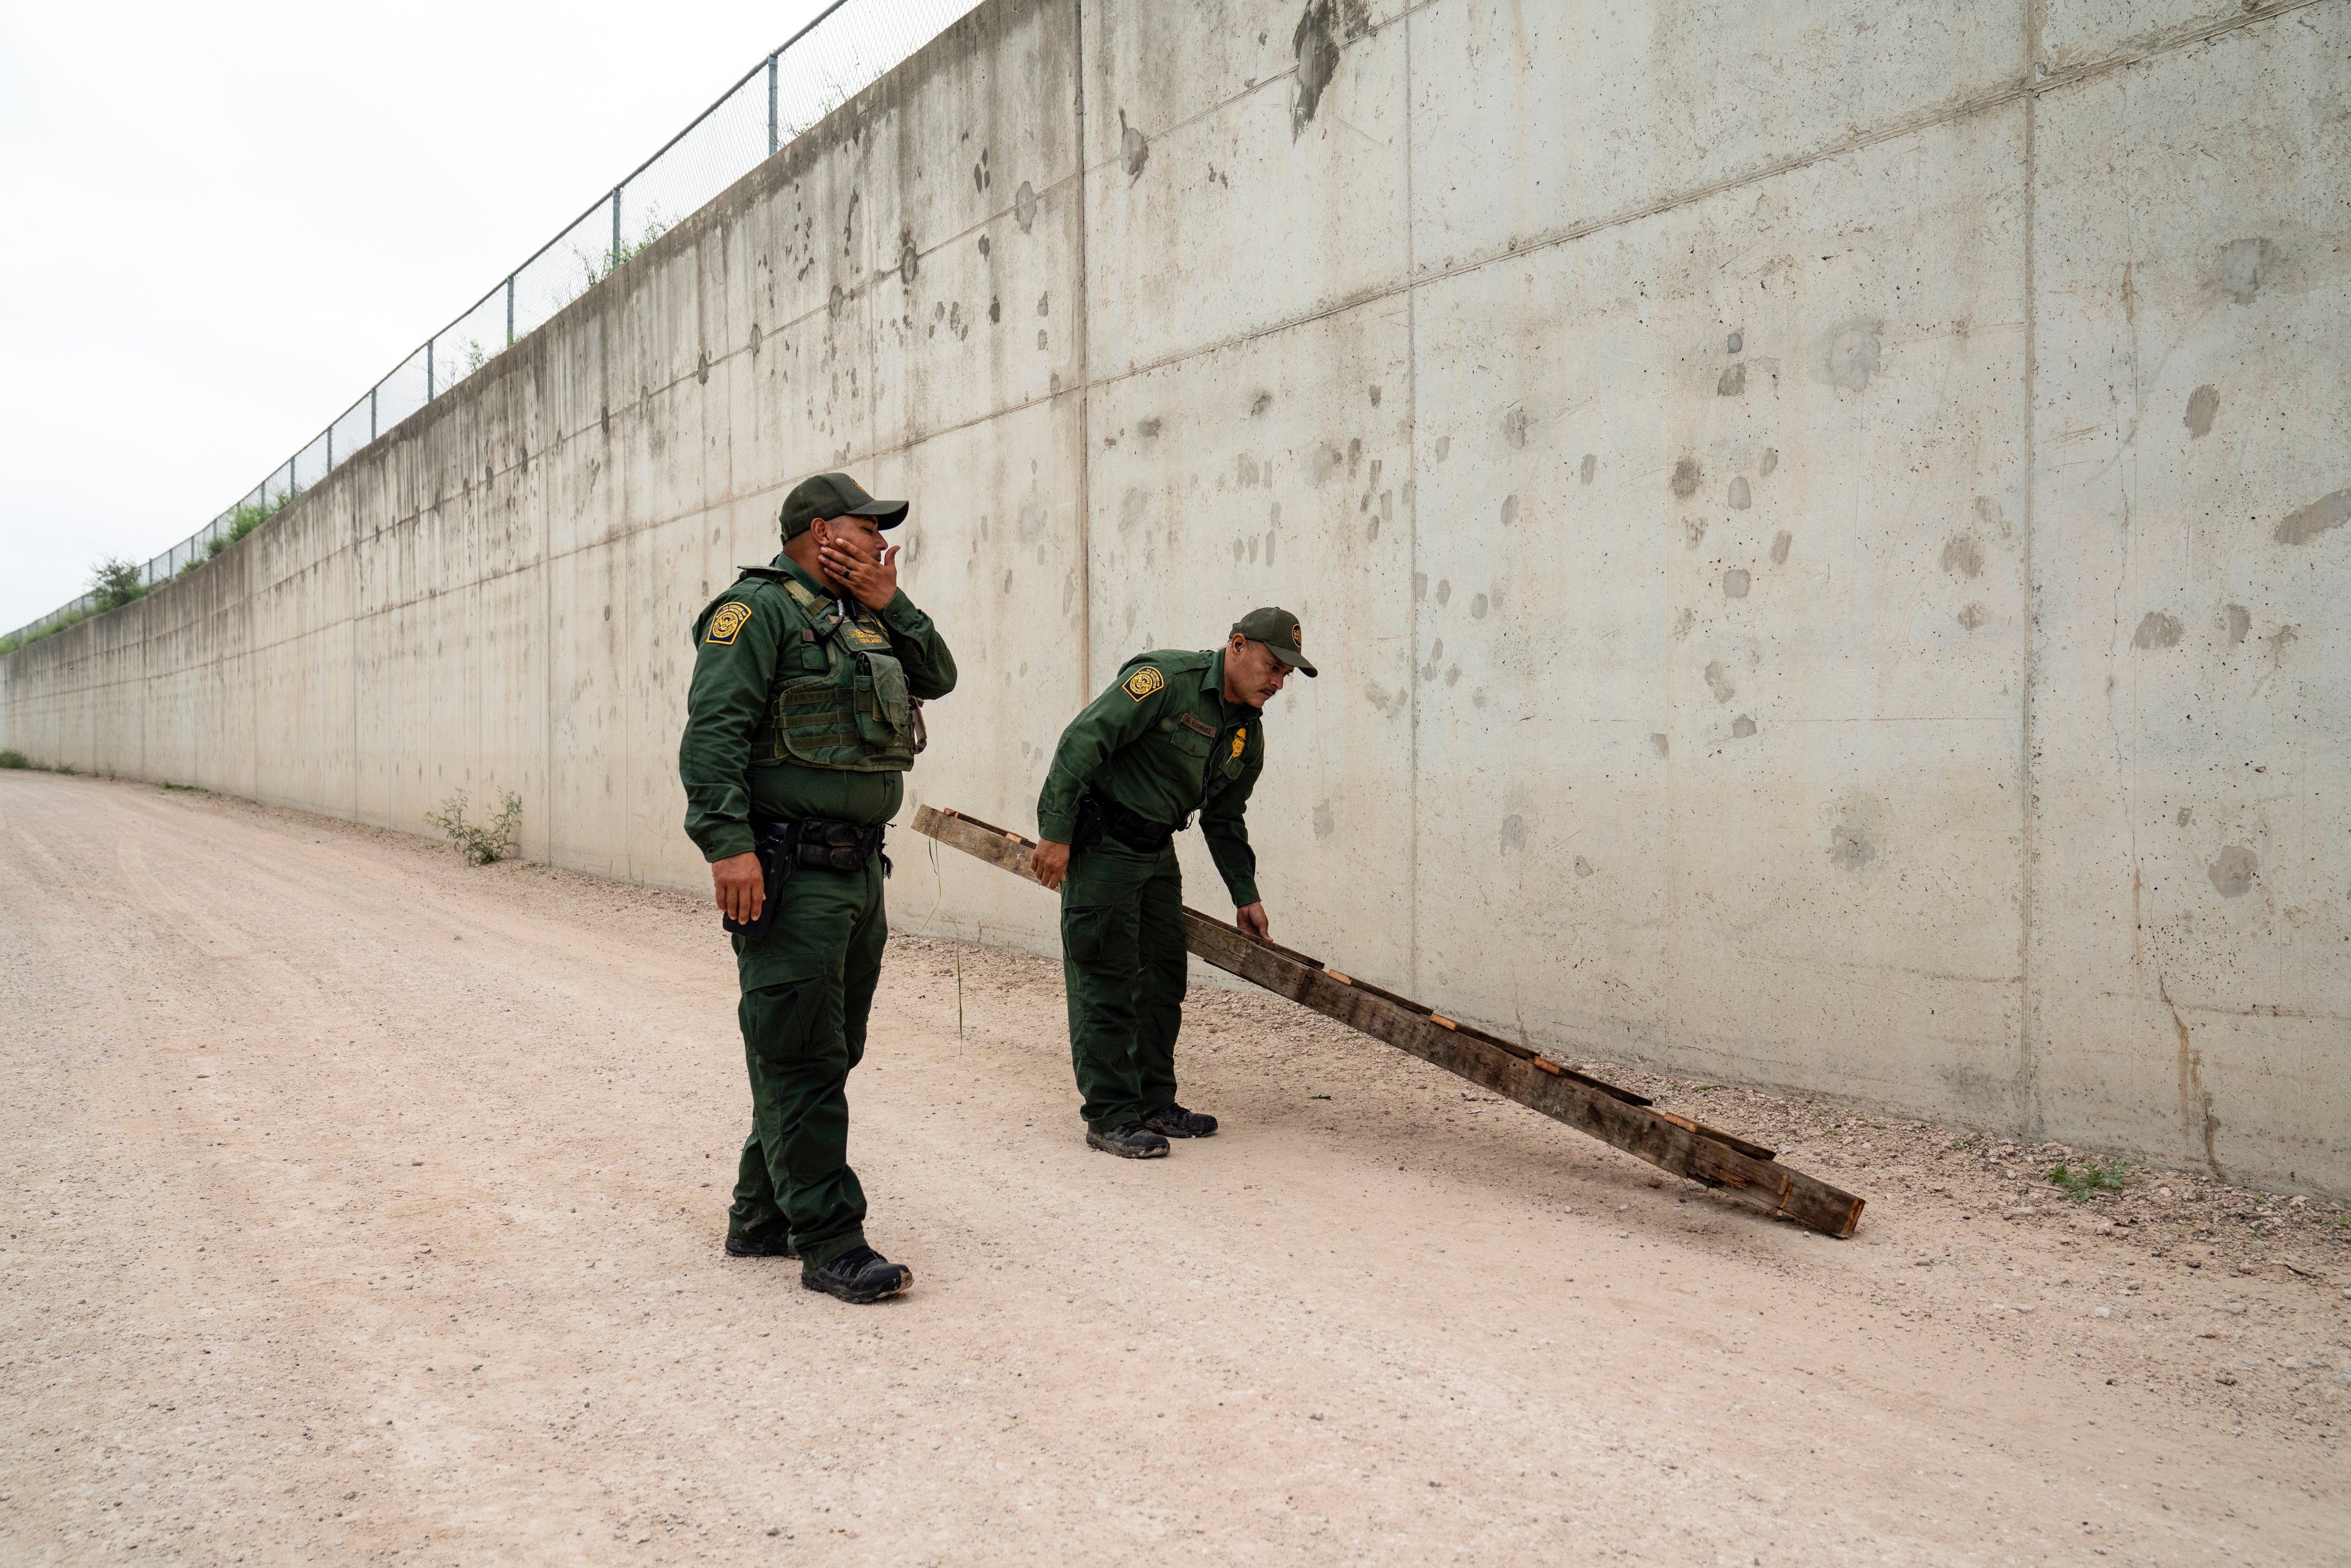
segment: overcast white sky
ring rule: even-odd
[[[110,553],[142,561],[184,538],[241,497],[410,350],[488,288],[820,8],[823,0],[726,0],[654,8],[588,0],[561,8],[485,0],[414,0],[398,8],[252,3],[196,6],[140,3],[0,6],[0,212],[13,238],[0,256],[0,633],[83,592],[94,560]]]

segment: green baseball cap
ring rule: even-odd
[[[1261,607],[1246,614],[1231,627],[1232,632],[1249,639],[1264,643],[1284,664],[1297,669],[1312,678],[1320,674],[1302,653],[1302,632],[1298,617],[1280,607]]]
[[[784,539],[789,539],[808,530],[814,519],[850,516],[870,517],[884,530],[903,522],[910,507],[904,500],[876,500],[848,475],[833,472],[814,476],[795,486],[784,501],[778,517]]]

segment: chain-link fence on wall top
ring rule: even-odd
[[[601,281],[674,222],[691,214],[969,12],[978,0],[835,0],[818,17],[741,78],[702,114],[457,318],[431,337],[246,495],[178,545],[147,561],[138,575],[140,591],[193,570],[249,531],[381,434],[467,377]],[[0,639],[0,653],[114,605],[87,594]]]

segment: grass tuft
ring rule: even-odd
[[[2061,1163],[2049,1173],[2049,1180],[2062,1189],[2076,1204],[2085,1203],[2100,1190],[2121,1190],[2130,1167],[2124,1162],[2116,1161],[2105,1166],[2091,1161],[2074,1166]]]

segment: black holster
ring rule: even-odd
[[[1173,825],[1156,821],[1089,790],[1080,798],[1072,849],[1080,852],[1097,844],[1105,834],[1137,853],[1152,854],[1166,848],[1175,833],[1188,826],[1190,818]]]
[[[780,904],[780,892],[799,869],[855,873],[878,853],[886,878],[893,868],[886,854],[881,854],[885,829],[881,825],[865,826],[830,820],[766,821],[755,819],[751,823],[763,874],[763,904],[758,918],[747,924],[723,916],[723,929],[758,940],[767,933]]]

